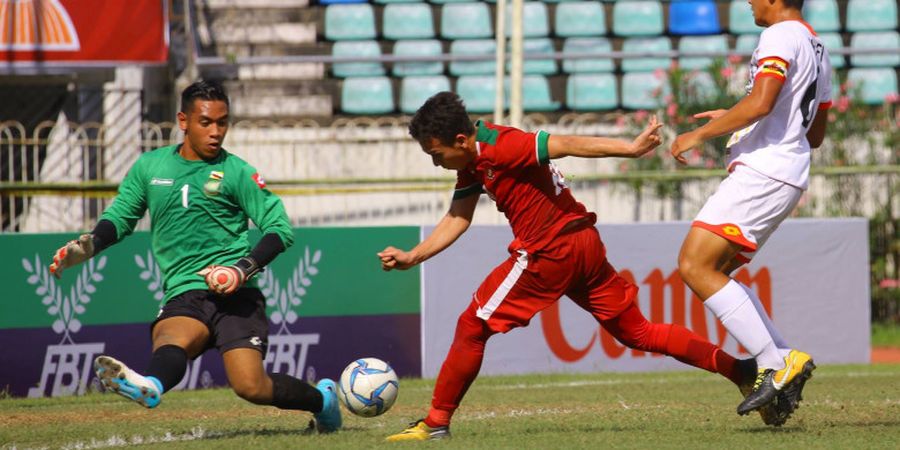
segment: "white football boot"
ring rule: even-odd
[[[162,388],[155,379],[142,376],[129,368],[123,363],[109,356],[98,356],[94,362],[94,369],[98,378],[105,388],[138,403],[147,408],[154,408],[160,403]]]

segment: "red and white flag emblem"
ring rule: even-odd
[[[266,188],[266,184],[265,181],[262,176],[258,173],[253,173],[252,178],[257,185],[262,189]]]

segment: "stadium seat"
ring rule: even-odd
[[[613,33],[619,36],[654,36],[663,34],[664,30],[663,19],[663,13],[661,3],[655,0],[633,0],[629,1],[616,1],[613,7]]]
[[[385,39],[395,40],[406,39],[427,39],[435,37],[431,6],[426,3],[393,3],[385,6],[383,16],[383,35]]]
[[[557,73],[557,64],[555,59],[523,59],[523,74],[533,74],[552,75]],[[523,53],[528,54],[552,54],[555,52],[552,40],[548,38],[539,38],[535,39],[523,39]],[[509,61],[507,64],[507,70],[511,70]],[[507,55],[510,55],[510,50],[507,46]]]
[[[836,0],[805,0],[803,8],[803,17],[813,28],[816,32],[820,34],[824,32],[839,32],[841,27],[837,2]]]
[[[614,71],[614,64],[612,58],[592,58],[590,59],[581,59],[563,60],[563,71],[567,73],[610,72]],[[563,48],[563,53],[579,53],[612,52],[612,46],[608,38],[589,38],[569,38],[565,40]]]
[[[366,0],[319,0],[319,3],[323,5],[338,4],[347,4],[362,3],[366,3]]]
[[[390,78],[383,77],[352,77],[343,79],[341,94],[341,111],[349,114],[386,114],[394,111],[393,91]]]
[[[762,32],[763,28],[756,25],[752,13],[750,6],[746,0],[731,0],[729,7],[729,31],[733,34],[758,34]]]
[[[606,25],[604,7],[599,1],[574,1],[561,3],[556,7],[554,28],[556,36],[565,37],[586,37],[601,36],[606,34]]]
[[[832,68],[836,69],[845,67],[846,64],[844,56],[834,52],[837,50],[843,48],[843,44],[841,36],[839,33],[820,33],[819,36],[830,55],[830,60]]]
[[[398,41],[394,44],[393,53],[394,56],[438,56],[442,54],[442,47],[440,41],[432,39],[427,40],[406,40]],[[424,62],[395,62],[393,68],[392,75],[402,77],[416,75],[439,75],[443,73],[444,67],[442,62],[438,61]]]
[[[338,57],[363,56],[381,56],[381,50],[379,45],[376,41],[368,40],[362,41],[339,41],[334,44],[332,48],[332,56]],[[347,63],[334,63],[332,67],[332,71],[335,77],[342,77],[377,76],[386,74],[381,62],[349,62]]]
[[[374,3],[382,4],[401,3],[420,3],[425,1],[423,0],[374,0]]]
[[[669,15],[669,30],[672,34],[679,35],[704,35],[721,33],[721,28],[719,23],[717,7],[715,1],[711,0],[673,0],[670,6]]]
[[[522,29],[524,38],[530,38],[547,37],[549,34],[549,23],[546,5],[542,2],[538,1],[529,1],[523,3],[523,8]],[[511,20],[512,16],[512,9],[511,4],[507,7],[506,16],[505,32],[507,37],[511,36],[512,32]]]
[[[368,4],[335,4],[326,6],[325,15],[325,38],[328,40],[346,40],[375,39],[376,35],[374,13],[372,6]]]
[[[429,0],[431,4],[432,3],[436,4],[455,3],[466,3],[474,1],[472,0]]]
[[[850,45],[851,49],[893,48],[895,49],[900,48],[900,34],[896,31],[878,31],[874,32],[857,32],[852,35]],[[900,66],[900,54],[895,53],[893,54],[852,54],[850,58],[851,64],[858,67],[893,67]]]
[[[487,75],[465,75],[458,78],[456,88],[456,92],[463,100],[468,112],[473,113],[484,113],[493,112],[496,94],[495,77]],[[506,98],[508,104],[508,95]]]
[[[863,31],[894,30],[898,27],[897,17],[898,9],[896,0],[849,0],[847,7],[846,18],[846,27],[847,31],[854,32]]]
[[[671,92],[668,81],[665,77],[658,77],[656,74],[647,72],[640,72],[636,73],[624,73],[622,80],[622,89],[621,104],[623,108],[630,109],[644,109],[653,110],[666,106],[662,104],[662,99]]]
[[[712,76],[709,72],[702,71],[693,74],[690,78],[686,80],[687,86],[692,94],[696,96],[695,98],[702,101],[710,100],[714,98],[718,90],[718,89]]]
[[[541,75],[524,75],[522,82],[522,106],[525,111],[557,111],[560,107],[560,103],[552,100],[549,83],[547,79]],[[508,79],[506,85],[508,90]]]
[[[401,82],[400,109],[403,114],[412,114],[416,112],[429,97],[439,92],[446,91],[450,91],[450,82],[448,78],[442,75],[435,76],[414,76],[404,77]]]
[[[734,50],[740,53],[744,53],[748,55],[753,53],[758,43],[759,39],[759,34],[742,34],[737,37]]]
[[[614,74],[608,73],[581,73],[570,75],[567,80],[566,95],[566,104],[568,108],[577,111],[591,111],[615,109],[618,105],[616,78]]]
[[[448,39],[493,38],[492,20],[488,6],[484,3],[467,2],[465,3],[450,3],[442,5],[441,12],[441,38]]]
[[[496,41],[488,39],[470,39],[468,40],[457,40],[452,42],[450,49],[451,55],[495,55],[496,51]],[[496,67],[496,63],[495,59],[490,59],[483,61],[452,61],[449,66],[450,74],[454,76],[486,74],[494,74]]]
[[[653,37],[651,38],[628,38],[624,40],[622,50],[624,52],[637,52],[648,51],[659,52],[672,50],[671,42],[668,37]],[[640,57],[638,58],[623,58],[621,63],[622,71],[627,72],[652,71],[659,69],[668,69],[671,64],[671,58],[665,57]]]
[[[883,104],[887,96],[898,94],[897,76],[896,71],[892,68],[854,68],[849,70],[848,75],[848,81],[851,86],[861,86],[860,100],[869,105],[878,105]]]
[[[701,36],[686,36],[681,38],[678,47],[681,52],[726,52],[729,50],[726,35],[721,35]],[[715,57],[685,57],[683,56],[679,58],[679,67],[686,70],[701,70],[705,69],[712,64]],[[725,58],[724,55],[717,58]]]

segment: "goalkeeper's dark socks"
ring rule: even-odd
[[[159,381],[163,388],[162,392],[166,392],[176,386],[184,376],[186,371],[188,358],[186,352],[182,348],[175,345],[165,345],[160,347],[152,354],[149,366],[145,374],[145,376],[154,378]]]
[[[309,411],[315,413],[321,412],[324,402],[324,400],[321,392],[313,386],[296,378],[280,373],[271,373],[269,376],[273,383],[273,393],[271,405],[281,409]]]

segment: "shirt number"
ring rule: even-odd
[[[185,208],[189,207],[188,206],[188,200],[189,184],[184,184],[181,189],[182,195],[182,206]]]

